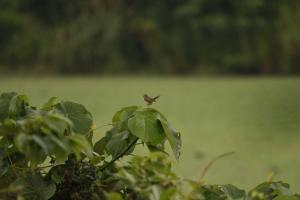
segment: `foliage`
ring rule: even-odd
[[[269,181],[271,182],[266,182],[259,185],[250,191],[251,192],[246,193],[246,191],[240,189],[230,184],[224,185],[202,185],[196,182],[192,183],[194,188],[188,198],[190,200],[248,200],[284,200],[282,199],[291,200],[299,200],[300,196],[290,191],[288,184],[281,182],[277,182]]]
[[[183,198],[183,194],[180,193],[182,186],[181,180],[171,171],[171,160],[166,157],[168,155],[157,152],[151,154],[147,157],[135,157],[126,165],[120,168],[117,176],[120,180],[120,184],[126,189],[124,192],[124,199],[149,199],[166,200],[171,199],[178,200]]]
[[[139,140],[147,145],[153,151],[162,150],[167,139],[172,147],[176,158],[178,159],[181,145],[180,134],[171,128],[168,121],[161,113],[154,109],[134,106],[124,108],[116,113],[113,118],[112,127],[103,138],[92,145],[93,128],[93,121],[92,116],[83,105],[67,101],[57,102],[57,98],[50,98],[40,109],[30,105],[27,96],[12,92],[1,94],[0,99],[0,146],[1,188],[9,185],[9,191],[18,191],[16,195],[22,195],[26,199],[65,199],[81,199],[85,198],[92,199],[100,199],[106,196],[106,191],[109,185],[114,185],[116,180],[111,174],[116,171],[115,162],[123,156],[131,153]],[[4,197],[8,199],[15,196],[9,192],[5,192]]]
[[[93,144],[94,123],[92,116],[83,105],[67,101],[57,101],[57,98],[50,98],[40,109],[30,105],[27,96],[12,92],[1,94],[0,99],[0,199],[11,200],[17,199],[34,200],[79,200],[83,199],[100,200],[106,199],[117,200],[167,200],[171,199],[196,200],[219,200],[299,200],[300,196],[290,191],[288,184],[281,182],[267,182],[259,185],[248,193],[232,185],[207,185],[200,181],[182,180],[172,171],[170,158],[164,150],[165,143],[168,142],[172,149],[175,158],[179,159],[181,144],[180,133],[173,129],[165,116],[153,108],[133,106],[126,107],[115,113],[112,120],[111,129],[107,131],[105,136]],[[119,161],[123,157],[131,154],[136,146],[141,144],[146,145],[151,153],[146,157],[134,156],[129,160]],[[190,191],[183,189],[186,184]]]
[[[1,0],[0,5],[0,58],[3,71],[11,71],[18,70],[27,72],[32,69],[38,72],[69,73],[119,73],[142,72],[183,74],[196,72],[221,73],[299,73],[299,57],[297,53],[300,45],[299,35],[300,5],[299,1],[294,0],[288,1],[280,0],[276,1],[266,0],[246,0],[242,2],[238,0],[198,0],[174,1],[166,0],[157,2],[149,1],[127,1],[91,0],[81,1],[55,0],[44,2],[36,0]]]

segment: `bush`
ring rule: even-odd
[[[96,128],[91,114],[83,105],[68,101],[57,101],[57,98],[50,98],[40,109],[30,105],[27,96],[12,92],[1,94],[0,100],[0,199],[11,200],[18,199],[33,200],[78,200],[85,199],[98,200],[102,199],[121,200],[159,200],[177,199],[196,200],[277,200],[299,200],[300,196],[290,191],[287,183],[270,181],[261,184],[248,193],[232,185],[207,185],[200,181],[184,180],[178,177],[172,170],[170,157],[164,150],[165,143],[169,142],[175,158],[179,160],[181,145],[180,133],[174,130],[164,115],[153,108],[133,106],[123,108],[113,116],[111,128],[101,140],[93,142],[93,134]],[[146,157],[134,156],[122,163],[118,162],[121,158],[132,154],[137,145],[146,145],[151,153]],[[183,188],[187,183],[189,190]]]

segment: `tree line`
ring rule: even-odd
[[[142,0],[129,0],[125,1],[117,0],[53,0],[49,1],[33,0],[0,0],[0,72],[10,72],[21,71],[41,73],[45,72],[62,74],[75,73],[141,73],[170,74],[212,73],[227,74],[289,74],[300,73],[300,1],[296,0],[202,0],[164,0],[158,1]]]

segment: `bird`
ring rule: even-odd
[[[151,97],[146,94],[144,94],[143,99],[144,97],[144,101],[148,104],[146,105],[152,105],[155,101],[156,103],[156,100],[161,96]]]

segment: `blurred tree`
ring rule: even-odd
[[[300,73],[300,58],[299,54],[300,42],[300,0],[246,0],[242,1],[236,0],[181,0],[145,1],[133,0],[124,1],[118,0],[53,0],[49,1],[35,0],[0,0],[0,66],[7,66],[5,71],[11,71],[28,69],[42,72],[46,71],[56,73],[166,73],[176,74],[201,73],[268,74],[283,74]]]

